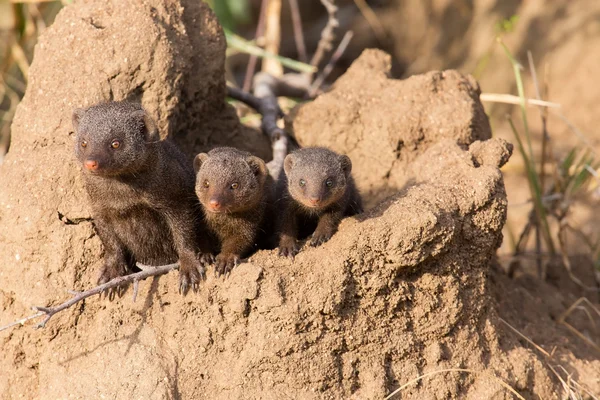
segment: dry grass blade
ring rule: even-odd
[[[591,151],[598,157],[598,153],[595,149],[593,145],[581,131],[559,110],[552,110],[578,137],[589,149]]]
[[[486,102],[491,102],[509,104],[518,105],[522,103],[519,97],[514,95],[508,94],[482,93],[480,96],[480,100]],[[530,106],[538,106],[550,108],[561,108],[561,104],[541,100],[537,99],[526,99],[526,104]]]
[[[29,63],[22,47],[15,41],[11,46],[12,55],[22,73],[24,79],[27,81],[28,74],[29,68]]]
[[[384,400],[389,400],[394,396],[407,387],[413,384],[418,382],[423,379],[430,376],[442,373],[451,372],[459,372],[468,373],[476,375],[483,375],[490,378],[498,383],[511,393],[517,398],[521,400],[525,400],[525,398],[521,395],[513,388],[501,379],[495,375],[482,371],[476,371],[468,369],[456,368],[451,368],[449,369],[443,369],[435,371],[429,372],[409,381],[401,386],[393,392],[388,395]]]
[[[387,41],[387,36],[385,30],[378,17],[365,0],[354,0],[354,2],[365,19],[373,31],[377,39],[381,45],[385,44]]]
[[[550,357],[550,354],[545,350],[535,343],[530,339],[515,328],[503,319],[499,317],[499,320],[512,330],[514,332],[533,346],[539,351],[543,354],[548,357]]]
[[[251,54],[248,63],[242,89],[247,92],[251,90],[252,79],[254,75],[258,58],[257,54]],[[261,8],[258,22],[255,34],[255,39],[257,39],[263,35],[264,31],[266,10],[268,2],[268,0],[261,0]]]
[[[588,305],[591,309],[595,311],[600,318],[600,311],[585,297],[581,297],[576,301],[559,317],[557,321],[565,326],[573,333],[578,337],[598,351],[600,352],[600,346],[594,342],[566,321],[566,318],[578,307],[580,303],[584,303]],[[592,324],[595,326],[595,323]]]
[[[304,38],[300,11],[298,5],[298,0],[289,0],[293,26],[294,36],[296,47],[298,54],[298,59],[302,62],[307,62],[307,53]]]
[[[278,55],[280,46],[281,36],[281,27],[280,23],[281,13],[281,0],[269,0],[266,11],[265,40],[265,50],[271,54]],[[267,58],[263,60],[262,67],[262,71],[271,74],[272,76],[279,77],[283,74],[283,67],[280,61],[275,58]]]
[[[597,398],[591,394],[591,392],[582,385],[575,381],[565,369],[560,365],[557,366],[562,369],[567,377],[567,381],[550,365],[547,360],[546,366],[556,375],[564,389],[568,399],[578,399],[582,397],[576,391],[587,393],[597,400]],[[533,346],[550,360],[553,358],[554,348],[551,354],[546,351],[503,319],[498,319],[502,322],[514,332]],[[584,297],[579,299],[560,317],[558,321],[560,324],[561,318],[565,318],[571,312],[582,302],[589,304],[600,316],[600,311],[586,298]]]

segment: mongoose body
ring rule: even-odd
[[[279,223],[279,255],[294,257],[299,250],[297,240],[300,234],[314,229],[310,245],[317,246],[329,240],[335,232],[341,220],[346,216],[350,216],[362,212],[362,201],[351,174],[352,166],[350,159],[344,155],[340,155],[328,149],[316,147],[299,149],[286,156],[284,163],[284,174],[280,175],[278,186],[278,198],[280,199],[282,212]]]
[[[208,243],[203,234],[202,212],[194,193],[194,172],[192,166],[171,140],[161,140],[155,124],[140,104],[121,102],[108,102],[73,111],[73,123],[76,133],[76,156],[81,164],[84,184],[90,199],[95,228],[104,246],[104,265],[98,280],[100,284],[133,271],[137,262],[150,265],[161,265],[180,261],[180,291],[186,293],[190,287],[196,290],[204,272],[204,264],[211,261]]]
[[[204,209],[207,224],[218,237],[221,249],[216,258],[216,270],[218,274],[226,274],[259,242],[268,237],[272,220],[270,216],[274,187],[273,181],[263,160],[246,152],[228,147],[221,147],[197,155],[194,161],[194,168],[197,174],[196,181],[196,193]]]

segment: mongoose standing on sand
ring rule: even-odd
[[[219,275],[228,273],[251,248],[261,239],[267,239],[270,220],[269,213],[274,187],[272,179],[263,160],[247,152],[228,147],[221,147],[197,155],[194,161],[194,168],[197,174],[196,181],[196,193],[204,209],[207,223],[217,236],[221,244],[221,249],[216,258],[216,271]]]
[[[212,258],[202,231],[202,212],[194,192],[195,179],[192,165],[170,140],[161,140],[156,124],[141,105],[127,102],[106,102],[84,109],[76,109],[72,116],[76,137],[76,154],[82,168],[85,187],[90,198],[95,227],[105,249],[104,266],[97,283],[101,284],[134,271],[136,262],[157,266],[180,261],[180,291],[185,294],[189,288],[196,290],[204,274],[204,264],[210,263]]]
[[[279,198],[282,203],[279,227],[279,255],[293,257],[300,251],[297,242],[299,234],[304,231],[314,229],[310,244],[315,247],[331,239],[343,217],[353,215],[362,212],[362,204],[360,196],[351,175],[352,165],[351,161],[347,156],[338,154],[325,148],[304,148],[287,155],[284,161],[284,170],[285,174],[281,174],[278,184]]]

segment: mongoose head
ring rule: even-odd
[[[263,160],[250,154],[250,153],[227,147],[212,149],[209,153],[202,153],[195,156],[194,167],[197,175],[196,184],[196,194],[207,213],[231,213],[247,211],[253,208],[262,200],[265,182],[269,173]]]
[[[352,168],[352,163],[347,156],[338,154],[325,148],[304,148],[287,155],[284,161],[284,169],[288,183],[288,191],[293,198],[304,207],[313,210],[324,209],[338,201],[344,195]]]
[[[151,147],[160,140],[156,125],[150,116],[139,104],[124,102],[108,102],[98,104],[85,109],[76,109],[73,113],[72,120],[76,135],[76,155],[86,173],[102,175],[117,175],[133,173],[143,168],[152,152]]]

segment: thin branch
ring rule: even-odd
[[[298,0],[288,0],[290,5],[291,14],[294,34],[294,38],[298,55],[299,60],[302,62],[307,62],[307,53],[303,33],[302,22],[298,4]]]
[[[251,89],[252,79],[254,75],[258,58],[258,56],[254,54],[250,56],[246,71],[246,73],[243,84],[243,90],[247,92]],[[255,39],[257,39],[263,35],[264,31],[266,10],[267,6],[268,0],[262,0],[260,13],[259,20],[257,26],[255,35]]]
[[[227,86],[227,92],[228,96],[244,103],[256,110],[256,111],[262,115],[262,120],[261,127],[264,133],[273,141],[277,140],[284,132],[277,124],[278,119],[283,116],[283,113],[278,105],[276,96],[266,94],[261,97],[260,98],[242,90]]]
[[[0,327],[0,331],[2,331],[10,328],[17,325],[23,325],[28,321],[39,317],[45,315],[45,313],[43,312],[39,312],[37,313],[32,315],[21,319],[4,326]]]
[[[0,328],[1,331],[35,318],[46,315],[46,318],[36,327],[41,328],[45,327],[46,323],[56,314],[89,297],[103,293],[106,290],[116,288],[125,284],[133,282],[135,286],[138,281],[143,280],[149,277],[162,275],[179,268],[179,263],[165,265],[154,267],[150,267],[139,264],[138,265],[143,271],[115,278],[108,282],[85,291],[79,292],[73,292],[73,297],[69,300],[55,307],[33,307],[33,310],[38,311],[38,313],[15,322]]]
[[[261,106],[261,99],[260,99],[248,92],[231,86],[227,86],[227,96],[244,103],[258,112],[260,112]]]
[[[327,51],[332,50],[332,44],[335,38],[334,31],[339,25],[339,22],[336,15],[338,9],[333,0],[321,0],[322,5],[325,7],[328,13],[328,20],[322,32],[316,51],[311,60],[311,65],[318,66],[322,60]]]
[[[309,90],[309,97],[314,97],[322,85],[325,80],[329,75],[337,62],[343,54],[350,42],[353,36],[353,31],[347,31],[342,40],[333,54],[329,62],[323,70],[319,75],[314,81]]]
[[[227,88],[228,96],[244,103],[251,107],[262,115],[261,127],[263,131],[271,140],[273,153],[273,159],[267,164],[270,174],[276,181],[283,167],[283,160],[288,153],[289,145],[289,139],[285,131],[277,125],[277,121],[284,116],[277,102],[278,89],[280,80],[264,73],[260,73],[256,75],[254,85],[257,96],[232,87]]]

